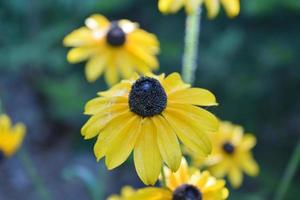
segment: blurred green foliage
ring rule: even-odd
[[[261,167],[261,175],[256,179],[247,179],[244,187],[240,190],[231,192],[231,199],[240,199],[251,200],[270,199],[275,189],[296,142],[299,138],[300,126],[300,68],[299,64],[300,50],[300,0],[242,0],[241,14],[235,19],[228,19],[223,12],[214,20],[209,20],[204,16],[202,21],[199,57],[199,66],[196,76],[196,85],[210,89],[216,93],[220,106],[213,109],[220,118],[242,124],[246,130],[255,133],[258,138],[258,145],[254,153]],[[83,63],[75,65],[67,64],[65,57],[67,49],[62,46],[62,38],[72,30],[83,25],[84,19],[93,13],[97,12],[107,15],[110,19],[127,18],[140,23],[141,27],[157,35],[161,43],[161,53],[159,57],[161,62],[160,72],[167,72],[180,71],[183,48],[184,25],[185,15],[183,11],[175,15],[164,16],[158,12],[155,1],[125,0],[18,0],[0,0],[0,77],[15,77],[19,75],[29,77],[32,89],[42,97],[44,111],[52,120],[67,123],[79,131],[80,127],[84,122],[83,112],[84,102],[96,95],[97,91],[107,87],[102,79],[93,84],[86,83],[83,72]],[[297,199],[300,194],[299,188],[300,184],[298,174],[288,192],[287,200]]]

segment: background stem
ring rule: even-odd
[[[40,200],[51,200],[50,195],[48,191],[45,187],[41,178],[38,174],[35,167],[30,158],[28,153],[27,153],[25,149],[21,149],[18,154],[19,158],[22,163],[24,168],[38,192],[40,197]]]
[[[292,180],[295,173],[296,173],[298,165],[299,165],[300,157],[300,139],[298,142],[291,158],[287,165],[286,169],[281,180],[276,193],[275,192],[274,200],[283,200],[285,195]]]
[[[183,63],[182,74],[184,81],[185,81],[192,84],[194,82],[197,65],[198,44],[199,42],[200,25],[201,17],[201,7],[199,6],[195,12],[194,14],[188,15],[186,19],[185,36],[185,43],[183,59]]]

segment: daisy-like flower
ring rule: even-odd
[[[125,200],[132,196],[135,192],[135,191],[132,187],[128,186],[124,186],[121,191],[121,194],[119,195],[115,194],[108,197],[107,200]]]
[[[68,52],[67,59],[70,63],[77,63],[88,59],[85,69],[85,73],[88,81],[93,82],[104,73],[106,82],[110,85],[115,84],[119,79],[119,75],[125,78],[128,78],[132,76],[133,72],[138,72],[143,74],[158,68],[158,61],[156,57],[159,51],[159,43],[155,35],[147,32],[139,28],[138,24],[125,19],[116,21],[108,21],[108,19],[99,14],[95,14],[86,19],[85,26],[73,31],[63,39],[64,45],[70,47],[74,47]]]
[[[192,170],[188,168],[187,162],[183,159],[181,165],[178,171],[174,173],[167,168],[164,169],[166,174],[166,180],[167,188],[156,188],[152,187],[141,189],[136,192],[126,200],[222,200],[227,199],[229,193],[225,185],[225,181],[216,178],[210,175],[211,174],[207,171],[200,172],[199,170]]]
[[[0,114],[0,160],[2,159],[11,157],[19,148],[24,138],[25,132],[25,127],[22,123],[18,123],[14,126],[12,126],[10,118],[6,115],[2,114],[1,116]]]
[[[213,18],[216,17],[219,12],[220,8],[220,4],[222,4],[226,12],[229,17],[234,17],[238,15],[240,11],[240,0],[159,0],[158,7],[159,5],[159,9],[163,14],[175,13],[183,7],[185,7],[186,12],[189,14],[193,14],[201,4],[205,4],[209,18]]]
[[[163,161],[175,172],[179,168],[182,156],[180,146],[178,139],[195,153],[205,156],[211,152],[211,143],[207,135],[217,130],[218,126],[218,120],[214,115],[199,106],[210,106],[217,105],[215,97],[210,91],[199,88],[191,88],[189,84],[184,83],[178,73],[173,73],[165,78],[164,74],[157,76],[151,74],[142,77],[136,76],[129,80],[124,80],[107,91],[98,93],[99,97],[92,100],[87,103],[85,109],[85,114],[92,116],[83,127],[81,132],[85,139],[89,139],[99,135],[96,143],[94,147],[94,152],[98,160],[104,157],[108,169],[112,169],[122,164],[129,156],[134,148],[134,161],[136,170],[139,176],[145,184],[154,184],[158,178]]]
[[[250,176],[257,176],[259,172],[259,167],[253,157],[251,150],[256,144],[256,138],[251,134],[244,134],[244,129],[240,126],[234,125],[229,122],[222,122],[220,125],[219,131],[214,134],[211,134],[212,138],[211,139],[213,146],[212,154],[205,159],[200,156],[191,155],[194,160],[196,165],[203,164],[207,166],[210,172],[214,175],[218,177],[225,177],[227,174],[229,180],[231,184],[234,188],[238,188],[241,184],[243,180],[243,172]]]

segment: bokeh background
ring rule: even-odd
[[[159,56],[161,66],[159,71],[169,73],[175,71],[180,72],[183,45],[185,14],[181,12],[175,15],[164,16],[157,11],[157,0],[42,0],[0,0],[0,96],[4,109],[15,120],[24,122],[28,128],[27,136],[23,147],[30,156],[53,199],[60,200],[78,199],[82,200],[97,199],[105,199],[108,194],[117,193],[122,185],[142,186],[133,168],[132,160],[113,171],[106,171],[102,161],[97,164],[91,150],[95,141],[85,141],[81,138],[80,129],[87,117],[82,114],[85,102],[95,96],[97,91],[108,88],[102,78],[93,84],[87,83],[84,76],[83,63],[75,65],[68,64],[65,58],[67,49],[62,46],[62,38],[72,30],[83,25],[84,19],[94,13],[101,13],[112,19],[127,18],[140,23],[141,27],[157,35],[161,43],[161,52]],[[247,131],[255,134],[259,141],[253,153],[261,168],[261,172],[258,178],[247,178],[240,190],[231,190],[230,199],[261,200],[273,198],[287,163],[300,136],[300,0],[242,0],[241,14],[236,19],[228,19],[222,11],[215,20],[208,20],[205,11],[202,20],[199,59],[195,85],[209,89],[215,93],[221,105],[211,110],[222,119],[229,120],[244,126]],[[0,163],[0,200],[31,200],[40,199],[24,168],[19,155]],[[300,174],[298,170],[289,188],[285,200],[298,200],[300,195]]]

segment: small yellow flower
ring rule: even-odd
[[[212,138],[213,148],[212,154],[205,159],[200,156],[191,155],[193,156],[195,163],[195,165],[199,165],[201,162],[205,165],[207,165],[210,172],[214,175],[218,177],[225,177],[227,174],[229,180],[233,187],[237,188],[241,185],[243,178],[243,170],[247,175],[254,176],[258,175],[259,171],[259,167],[253,157],[251,150],[256,144],[256,138],[251,134],[244,134],[244,129],[240,126],[234,125],[229,122],[222,122],[220,125],[219,131],[214,134],[211,134]]]
[[[1,116],[0,114],[0,154],[4,154],[2,155],[6,157],[11,157],[19,148],[22,143],[25,133],[25,126],[21,123],[17,123],[16,125],[12,127],[11,121],[9,117],[6,115],[2,114]]]
[[[225,185],[225,181],[217,179],[211,175],[208,171],[201,172],[198,170],[193,170],[192,174],[184,158],[179,169],[176,173],[171,172],[171,170],[165,168],[167,184],[167,188],[158,188],[150,187],[139,190],[125,200],[181,200],[185,199],[190,200],[222,200],[227,199],[229,193]]]
[[[212,114],[199,106],[210,106],[217,105],[215,97],[210,91],[199,88],[190,88],[189,84],[184,83],[178,73],[173,73],[165,78],[164,74],[157,76],[152,74],[140,77],[136,76],[129,80],[124,80],[107,91],[98,93],[99,97],[93,99],[86,104],[85,114],[92,116],[83,127],[81,131],[86,140],[99,135],[96,143],[94,147],[94,152],[98,160],[106,156],[105,162],[108,168],[112,169],[122,164],[134,149],[134,159],[136,170],[139,176],[145,184],[154,184],[158,178],[163,161],[175,172],[179,168],[182,156],[180,146],[178,139],[196,153],[205,156],[211,152],[211,144],[207,134],[217,131],[218,127],[218,119]]]
[[[86,19],[85,23],[85,27],[82,27],[72,32],[64,38],[64,45],[70,47],[75,47],[70,50],[67,56],[67,60],[71,63],[77,63],[88,59],[85,69],[85,73],[88,81],[93,82],[104,73],[106,81],[110,86],[118,82],[120,74],[123,78],[128,78],[132,76],[133,72],[138,72],[144,74],[158,68],[158,61],[156,57],[159,51],[159,43],[155,35],[147,32],[139,28],[138,24],[125,19],[116,21],[109,22],[107,18],[99,14],[95,14]]]
[[[121,191],[121,193],[122,194],[118,195],[115,194],[108,197],[107,200],[125,200],[132,196],[135,192],[135,191],[132,187],[128,186],[124,186]]]
[[[207,9],[208,17],[212,18],[216,17],[219,12],[220,6],[220,4],[222,4],[226,12],[229,17],[234,17],[238,15],[240,11],[240,0],[159,0],[158,6],[160,11],[165,14],[174,13],[175,13],[183,7],[185,7],[186,12],[189,14],[194,14],[198,7],[203,3],[204,3]]]

